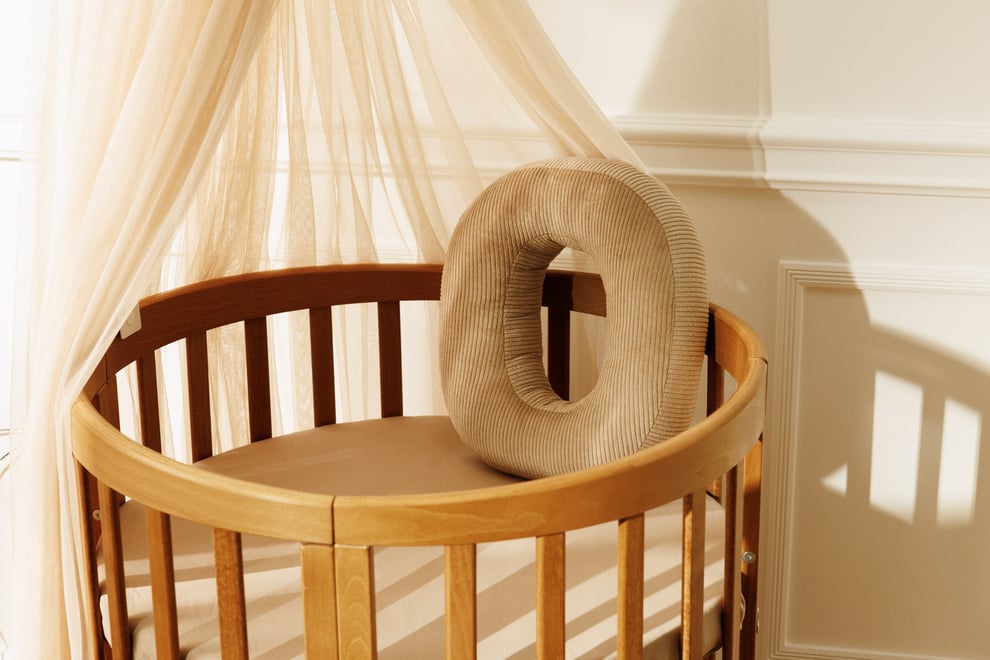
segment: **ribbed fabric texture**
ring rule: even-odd
[[[670,192],[654,178],[626,163],[603,159],[569,158],[545,161],[515,170],[492,183],[464,213],[452,236],[443,275],[440,308],[440,365],[443,390],[450,418],[461,437],[487,464],[527,478],[560,474],[612,461],[684,431],[692,417],[706,335],[708,299],[704,255],[690,218]],[[551,390],[542,363],[540,304],[544,270],[565,245],[593,256],[603,277],[608,315],[605,358],[594,389],[580,401],[564,402]]]

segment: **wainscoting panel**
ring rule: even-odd
[[[986,614],[990,609],[990,444],[990,356],[985,319],[990,318],[990,271],[861,266],[828,263],[781,262],[770,422],[766,441],[767,534],[764,538],[762,620],[770,658],[986,658]]]

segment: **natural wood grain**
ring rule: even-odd
[[[148,352],[184,338],[195,332],[294,310],[387,300],[439,300],[441,265],[393,265],[363,264],[357,265],[309,267],[250,273],[200,282],[146,298],[140,304],[142,329],[126,338],[116,340],[107,352],[106,371],[114,373]]]
[[[569,474],[480,490],[425,495],[381,496],[338,496],[334,503],[337,542],[352,544],[391,545],[417,544],[440,545],[483,542],[542,535],[628,517],[682,497],[697,488],[699,480],[706,485],[743,459],[763,426],[766,377],[766,363],[755,359],[731,398],[716,413],[673,438],[611,463]],[[629,489],[629,483],[651,484],[649,488]]]
[[[137,444],[106,423],[86,400],[77,400],[72,412],[72,443],[77,460],[92,474],[102,476],[108,486],[158,510],[212,527],[227,525],[246,533],[316,543],[332,543],[333,533],[331,510],[333,497],[255,484],[246,489],[242,481],[173,461]]]
[[[131,656],[130,633],[128,622],[120,522],[116,493],[105,483],[99,482],[99,496],[106,589],[108,599],[109,619],[112,645],[115,650],[115,657],[124,660],[129,660]]]
[[[402,391],[402,371],[400,317],[400,309],[398,301],[384,301],[377,304],[378,316],[379,359],[381,401],[381,417],[389,417],[402,415],[403,408]]]
[[[618,521],[618,553],[617,562],[618,572],[617,609],[617,656],[629,660],[638,660],[643,657],[643,625],[645,518],[642,514]]]
[[[743,564],[742,591],[747,607],[747,614],[743,620],[741,639],[740,656],[742,660],[753,660],[756,656],[756,637],[758,632],[760,607],[758,588],[759,582],[760,541],[760,509],[762,474],[763,440],[762,434],[745,459],[744,470],[744,493],[742,543],[742,552],[752,552],[754,561]]]
[[[267,318],[262,317],[244,320],[246,369],[247,374],[249,429],[251,442],[268,439],[272,434],[270,381]]]
[[[152,592],[157,658],[179,659],[178,621],[176,609],[175,582],[170,518],[167,514],[148,508],[146,513],[147,542]]]
[[[537,635],[536,647],[537,657],[542,660],[564,658],[565,624],[565,535],[561,533],[536,538],[536,601]]]
[[[103,636],[98,604],[101,595],[96,560],[96,543],[97,535],[93,514],[96,507],[93,502],[90,486],[93,480],[79,463],[73,460],[76,477],[77,499],[79,507],[80,530],[82,539],[81,558],[84,569],[85,587],[82,591],[84,606],[90,615],[86,627],[86,650],[93,659],[99,657]]]
[[[705,526],[705,512],[706,492],[698,491],[684,497],[683,520],[682,587],[682,632],[682,659],[687,660],[699,660],[704,656],[703,639],[704,572]]]
[[[554,391],[561,399],[569,400],[570,368],[570,310],[566,308],[548,308],[548,334],[547,371],[549,381]]]
[[[476,546],[472,544],[445,547],[445,610],[446,656],[447,660],[467,660],[476,657],[477,633],[476,600]]]
[[[148,448],[161,453],[161,426],[159,410],[157,372],[155,354],[151,354],[137,360],[138,386],[138,404],[140,411],[140,433],[142,443]]]
[[[304,620],[304,639],[307,658],[336,658],[338,649],[334,570],[334,549],[331,545],[301,544],[301,566]]]
[[[549,270],[545,277],[542,304],[550,308],[557,307],[567,308],[575,312],[589,314],[602,317],[606,316],[606,305],[605,292],[600,278],[597,274],[589,273]]]
[[[314,426],[320,426],[336,423],[334,364],[332,321],[332,310],[328,307],[309,309],[312,384],[314,415]]]
[[[342,546],[337,545],[336,550],[336,582],[338,609],[339,656],[343,658],[370,659],[377,657],[373,564],[372,550],[368,547]]]
[[[642,542],[641,513],[689,494],[691,508],[686,553],[694,567],[703,569],[704,533],[703,489],[746,457],[741,548],[758,552],[760,443],[765,406],[766,356],[759,340],[745,324],[724,309],[711,306],[709,417],[675,438],[618,461],[578,473],[474,491],[394,497],[317,496],[286,489],[256,486],[172,461],[127,439],[99,416],[89,403],[81,400],[73,409],[73,451],[83,473],[90,472],[104,481],[106,508],[116,509],[116,490],[163,512],[219,528],[305,542],[303,580],[314,600],[304,606],[306,622],[336,617],[339,628],[307,633],[307,646],[317,656],[335,639],[341,656],[375,657],[372,545],[453,545],[447,560],[457,567],[468,562],[468,548],[480,542],[531,536],[539,538],[540,653],[546,658],[563,655],[564,536],[562,531],[607,521],[619,521],[620,555],[634,558]],[[206,329],[246,320],[252,415],[260,411],[268,424],[251,421],[252,440],[271,433],[267,316],[295,309],[309,310],[314,380],[314,422],[334,421],[331,305],[380,301],[379,325],[386,354],[382,360],[383,414],[401,414],[401,343],[398,300],[438,299],[440,266],[335,266],[253,274],[198,284],[142,302],[142,329],[126,339],[116,339],[86,387],[87,396],[103,409],[108,420],[116,416],[116,371],[136,359],[154,363],[154,350],[185,337],[189,359],[190,397],[209,412]],[[589,274],[547,273],[544,295],[556,327],[570,309],[604,316],[605,300],[600,278]],[[643,569],[623,561],[620,592],[620,657],[634,657],[641,599],[632,595]],[[756,564],[745,564],[742,581],[748,609],[739,646],[743,659],[755,644]],[[459,658],[473,644],[463,622],[476,616],[448,606],[456,635],[447,648]],[[699,586],[684,604],[689,613],[688,652],[701,644],[699,611],[704,599]],[[465,568],[453,568],[448,593],[449,602],[462,601],[476,588]],[[723,404],[722,368],[733,377],[738,386]],[[151,402],[151,371],[141,368]],[[728,501],[737,487],[727,481],[723,493]],[[114,650],[129,648],[118,633]],[[217,571],[231,573],[230,556]],[[192,424],[206,429],[208,417]],[[563,353],[550,361],[559,366]],[[340,601],[324,596],[335,591]]]
[[[708,358],[706,362],[706,415],[712,415],[724,401],[724,371],[714,359]],[[710,314],[707,351],[713,356],[716,352],[715,344],[717,342],[714,331],[715,324],[712,316]],[[722,502],[722,479],[721,477],[712,482],[709,488],[709,492],[717,501]]]
[[[725,555],[724,559],[722,637],[724,660],[738,660],[740,652],[741,602],[743,507],[743,480],[740,467],[735,466],[726,473],[723,505],[725,512]]]
[[[190,419],[190,438],[191,460],[195,462],[213,455],[212,425],[207,335],[205,331],[199,331],[189,335],[185,341],[189,415]]]
[[[120,429],[119,408],[119,399],[116,375],[113,374],[108,376],[105,384],[100,387],[97,397],[99,402],[94,404],[100,412],[103,417],[115,428]]]
[[[214,529],[214,549],[217,587],[217,613],[219,621],[221,652],[223,658],[246,658],[248,654],[247,625],[241,537],[239,533],[222,529]]]

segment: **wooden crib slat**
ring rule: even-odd
[[[99,658],[104,637],[100,621],[98,604],[100,596],[99,578],[95,559],[96,551],[97,532],[94,530],[95,522],[93,518],[94,508],[91,497],[90,484],[94,481],[79,461],[73,460],[76,476],[77,496],[80,512],[81,533],[84,540],[81,550],[82,561],[85,567],[86,587],[83,591],[86,610],[91,614],[87,622],[86,639],[87,651],[92,658]]]
[[[536,553],[537,595],[536,604],[537,626],[537,639],[536,643],[537,657],[542,660],[564,657],[565,627],[565,533],[536,537]]]
[[[155,631],[157,658],[179,659],[178,623],[176,609],[175,583],[170,516],[151,508],[146,508],[146,521]]]
[[[645,527],[645,516],[641,514],[618,521],[618,564],[617,653],[618,657],[633,660],[642,659],[643,649],[643,622]]]
[[[313,402],[314,406],[314,424],[316,427],[336,423],[335,406],[334,355],[333,348],[332,309],[328,308],[314,308],[309,310]]]
[[[248,395],[249,425],[250,440],[253,442],[272,437],[269,361],[267,320],[265,316],[244,321]]]
[[[244,658],[248,657],[247,630],[241,534],[227,530],[214,529],[214,548],[221,650],[223,658]]]
[[[683,514],[683,545],[681,623],[682,659],[687,660],[700,660],[704,653],[702,627],[704,596],[705,507],[707,495],[705,491],[699,491],[684,497]]]
[[[105,382],[94,397],[93,403],[103,418],[116,428],[120,429],[119,406],[119,401],[117,380],[115,375],[108,375]]]
[[[706,411],[709,416],[715,412],[724,400],[724,369],[718,365],[714,359],[710,357],[707,362],[707,382]]]
[[[724,482],[724,499],[723,504],[726,518],[725,529],[725,551],[723,585],[723,615],[722,622],[723,658],[727,660],[738,660],[739,652],[741,617],[740,600],[742,562],[743,486],[740,466],[735,466],[727,472]]]
[[[98,486],[103,550],[106,578],[106,590],[108,598],[111,639],[115,657],[121,660],[129,660],[131,656],[131,644],[127,610],[120,521],[116,493],[102,482]]]
[[[547,369],[549,382],[558,396],[565,400],[569,400],[570,364],[570,310],[551,307],[548,311],[548,324],[547,328],[548,336],[548,364]]]
[[[157,369],[154,352],[144,357],[139,358],[136,362],[138,378],[138,403],[140,411],[140,422],[141,438],[143,445],[161,454],[161,431],[158,394]]]
[[[399,301],[386,301],[377,303],[378,314],[379,353],[382,417],[401,416],[403,412],[402,391],[400,309]]]
[[[715,412],[724,400],[725,373],[723,368],[719,366],[714,357],[715,353],[715,339],[713,335],[709,337],[709,347],[710,353],[707,360],[706,407],[706,413],[710,415]],[[722,479],[716,479],[708,490],[717,501],[722,502]],[[710,323],[710,333],[714,324]]]
[[[453,660],[475,658],[477,645],[476,600],[476,546],[472,544],[445,546],[445,604],[446,626],[446,659]]]
[[[189,335],[185,341],[190,423],[191,460],[195,462],[212,456],[213,451],[207,334],[204,330]]]
[[[304,634],[306,658],[336,658],[338,646],[334,572],[334,546],[313,544],[301,544],[301,567],[304,620]]]
[[[338,622],[339,658],[377,658],[373,564],[372,548],[365,546],[350,546],[338,545],[335,549],[335,563],[338,609]]]
[[[762,470],[763,438],[762,433],[759,439],[750,451],[744,461],[744,491],[742,545],[741,552],[752,552],[752,561],[743,563],[742,591],[747,607],[747,615],[744,617],[741,638],[753,642],[741,645],[740,654],[741,660],[753,660],[756,654],[755,641],[759,626],[759,610],[758,589],[760,509]]]

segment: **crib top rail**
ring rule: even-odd
[[[296,310],[385,301],[439,300],[442,265],[434,264],[401,265],[362,264],[307,267],[242,274],[192,284],[146,298],[140,304],[141,329],[125,338],[117,337],[83,390],[89,399],[120,369],[157,349],[200,332],[238,322]],[[562,271],[548,271],[545,283],[543,305],[553,310],[567,310],[604,317],[606,313],[605,297],[600,278],[597,274]]]
[[[565,475],[526,483],[453,493],[400,496],[337,496],[333,504],[338,542],[383,545],[476,542],[519,536],[538,535],[629,516],[685,495],[699,483],[715,481],[745,456],[762,429],[767,357],[759,339],[746,325],[728,311],[712,305],[708,348],[716,363],[738,382],[734,394],[701,422],[676,437],[632,456],[574,475]],[[441,266],[436,265],[365,265],[302,268],[229,277],[193,285],[146,299],[141,305],[142,329],[114,343],[88,389],[94,391],[109,374],[171,342],[227,324],[298,309],[311,309],[351,303],[439,299]],[[605,315],[604,291],[598,275],[558,271],[547,274],[543,303],[552,310],[574,311]],[[637,489],[637,497],[613,497],[629,483],[655,483],[652,489]],[[144,491],[138,480],[120,485],[120,492]],[[563,366],[550,355],[551,382]],[[79,457],[85,465],[98,457],[84,452]],[[496,500],[499,505],[486,513],[484,503]],[[472,520],[470,534],[463,523],[464,516]],[[550,331],[566,336],[566,330],[551,327]],[[577,506],[556,506],[561,502],[574,502]],[[148,463],[149,470],[162,468]]]
[[[673,438],[625,458],[577,473],[477,489],[412,495],[317,494],[251,483],[161,456],[155,351],[184,339],[189,380],[190,438],[193,462],[212,455],[206,335],[210,329],[243,322],[251,442],[271,437],[267,317],[295,310],[309,311],[315,426],[334,423],[333,357],[330,307],[359,303],[377,304],[382,417],[402,415],[402,355],[399,302],[440,299],[440,265],[359,265],[301,268],[236,276],[192,285],[145,299],[140,306],[141,329],[128,337],[115,339],[73,410],[73,452],[83,474],[99,492],[80,491],[80,503],[88,514],[99,504],[100,521],[84,515],[87,563],[94,566],[97,539],[104,533],[112,630],[128,629],[119,546],[116,513],[122,494],[149,507],[149,521],[167,530],[170,515],[214,527],[218,545],[233,542],[231,565],[238,565],[240,533],[302,542],[303,579],[322,584],[336,570],[338,615],[325,612],[313,619],[338,617],[338,630],[347,630],[353,611],[356,625],[368,627],[372,577],[371,550],[374,546],[447,545],[448,581],[458,603],[472,597],[474,544],[536,536],[539,570],[563,574],[563,539],[566,531],[617,520],[623,567],[642,560],[643,512],[684,497],[684,531],[702,539],[689,550],[686,540],[683,576],[699,594],[704,570],[704,529],[691,528],[688,522],[704,516],[705,491],[718,491],[734,521],[726,530],[725,602],[738,602],[740,574],[747,603],[756,603],[756,566],[740,566],[741,550],[758,548],[760,459],[767,372],[766,352],[752,329],[728,311],[711,305],[707,346],[709,413],[705,419]],[[567,397],[571,312],[605,316],[606,302],[601,279],[595,274],[550,271],[544,282],[543,305],[548,308],[548,379],[560,396]],[[141,444],[118,431],[116,373],[136,362]],[[536,636],[551,649],[561,650],[563,581],[557,577],[541,578],[537,607],[541,624],[557,626]],[[642,642],[642,622],[636,623],[636,603],[643,595],[634,573],[620,579],[620,648]],[[729,609],[722,627],[726,649],[738,649],[740,627],[752,639],[756,620]],[[701,656],[700,634],[686,625],[681,637],[693,658]],[[686,598],[685,622],[701,619],[701,600]],[[374,647],[374,625],[352,639]],[[723,397],[723,373],[736,380],[731,396]],[[471,629],[471,615],[464,624],[448,622],[448,630]],[[171,560],[169,547],[159,573],[168,577]],[[94,568],[90,576],[94,602],[100,592]],[[352,603],[346,584],[362,583]],[[328,606],[334,595],[306,600]],[[114,649],[128,645],[119,631]],[[235,636],[246,635],[243,620]],[[243,594],[237,607],[244,618]],[[164,615],[174,617],[174,602]],[[446,612],[457,620],[458,608]]]

